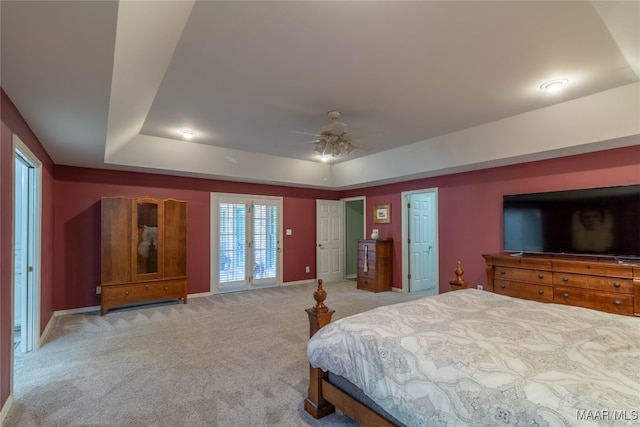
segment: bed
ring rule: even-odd
[[[486,425],[588,426],[609,425],[631,426],[640,423],[640,319],[576,307],[530,301],[473,289],[465,289],[375,309],[330,323],[333,311],[324,305],[326,294],[319,280],[315,307],[308,309],[311,335],[307,348],[310,364],[309,392],[304,408],[317,419],[338,409],[362,425],[451,426]]]

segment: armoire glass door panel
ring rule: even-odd
[[[145,198],[134,200],[134,252],[135,256],[133,258],[134,263],[133,272],[137,279],[150,279],[155,277],[159,277],[159,261],[162,253],[160,230],[159,224],[162,216],[162,206],[159,202],[152,199]]]

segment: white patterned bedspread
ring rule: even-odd
[[[376,309],[335,321],[318,331],[308,343],[308,355],[311,365],[344,377],[357,386],[391,415],[408,426],[598,426],[640,426],[640,319],[569,306],[533,302],[473,289],[467,289]]]

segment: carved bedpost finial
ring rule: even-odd
[[[457,266],[455,271],[454,272],[455,276],[456,274],[456,282],[460,282],[464,280],[462,280],[462,274],[463,276],[464,272],[461,267],[461,261],[457,261]]]
[[[325,290],[323,289],[322,284],[323,283],[322,279],[318,279],[318,285],[317,289],[313,294],[314,299],[316,300],[316,304],[313,308],[313,311],[318,313],[322,312],[323,313],[328,311],[328,308],[325,306],[324,301],[327,295]]]
[[[456,278],[448,283],[451,285],[452,290],[466,289],[468,287],[466,281],[461,277],[464,273],[461,266],[461,261],[457,261],[457,265],[455,270],[454,273],[456,276]]]

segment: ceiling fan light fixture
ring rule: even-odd
[[[320,154],[323,155],[327,147],[327,141],[323,140],[319,140],[314,143],[314,150]]]
[[[347,142],[344,147],[344,150],[349,154],[354,151],[356,147],[350,142]]]

